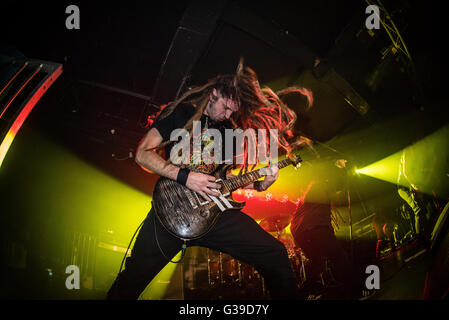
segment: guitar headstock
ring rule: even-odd
[[[301,162],[303,161],[299,155],[297,154],[293,154],[293,153],[289,155],[289,159],[292,161],[292,165],[297,169],[301,166]]]

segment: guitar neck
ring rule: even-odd
[[[248,185],[261,178],[263,175],[261,170],[265,168],[262,168],[257,170],[247,173],[243,175],[231,178],[224,181],[225,186],[232,192],[233,191],[240,188]],[[281,169],[293,163],[291,159],[287,158],[283,160],[278,162],[278,168]]]

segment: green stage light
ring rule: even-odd
[[[409,187],[411,183],[424,193],[442,196],[447,196],[449,190],[447,180],[448,165],[447,160],[449,156],[449,152],[447,147],[449,140],[449,126],[445,126],[432,134],[413,144],[387,157],[365,167],[357,170],[358,173],[395,184],[401,185],[405,187]],[[405,172],[405,178],[398,180],[401,169]]]

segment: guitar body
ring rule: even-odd
[[[159,220],[169,233],[183,240],[191,240],[199,238],[205,235],[213,226],[222,212],[235,209],[240,210],[245,206],[245,202],[234,201],[230,191],[223,187],[221,188],[222,197],[215,197],[215,201],[207,201],[198,194],[173,180],[161,176],[156,183],[153,194],[153,207]],[[219,179],[222,174],[222,170],[215,175]]]

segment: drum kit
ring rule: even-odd
[[[265,285],[263,277],[260,274],[253,266],[246,264],[226,254],[216,251],[210,249],[204,248],[207,261],[207,283],[204,278],[205,272],[195,272],[197,278],[201,274],[202,280],[197,279],[198,286],[206,299],[235,299],[239,297],[244,297],[244,299],[268,299],[269,293]],[[305,266],[307,263],[307,259],[301,250],[295,246],[292,236],[285,230],[290,222],[290,215],[286,216],[271,216],[260,221],[260,226],[283,243],[287,250],[292,269],[295,275],[298,287],[305,281]],[[199,298],[197,293],[196,298]]]
[[[306,279],[305,265],[306,265],[308,261],[302,250],[295,245],[292,235],[286,232],[286,228],[290,223],[290,215],[277,215],[266,218],[261,221],[259,225],[266,231],[270,233],[283,243],[287,250],[287,253],[290,261],[291,267],[294,273],[296,278],[297,285],[299,288]]]
[[[219,295],[219,298],[229,298],[234,299],[239,296],[254,298],[263,298],[267,296],[267,294],[263,279],[258,272],[251,266],[241,262],[226,254],[208,249],[207,250],[208,258],[208,288],[215,294]]]

